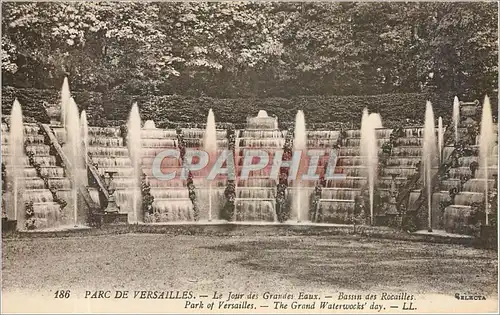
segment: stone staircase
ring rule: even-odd
[[[224,194],[227,184],[227,176],[218,176],[212,181],[207,180],[208,175],[216,161],[220,156],[221,152],[228,149],[227,131],[220,129],[216,131],[217,154],[209,157],[209,162],[206,168],[202,170],[192,172],[195,189],[196,198],[198,203],[200,214],[200,220],[221,220],[219,210],[224,207],[226,200]],[[205,133],[205,129],[197,128],[183,128],[182,132],[187,151],[188,149],[198,149],[203,150],[203,140]]]
[[[38,170],[31,164],[28,156],[24,157],[22,163],[23,165],[22,176],[17,179],[20,187],[24,187],[20,196],[21,204],[18,203],[18,209],[22,212],[17,214],[18,226],[19,229],[24,229],[26,204],[32,202],[34,214],[34,228],[38,229],[51,228],[66,225],[73,225],[75,222],[74,213],[74,206],[70,180],[66,177],[64,169],[58,162],[55,155],[50,151],[50,146],[46,144],[45,137],[40,131],[40,127],[35,124],[24,124],[25,155],[29,152],[33,153],[33,162],[39,166]],[[10,158],[9,151],[9,134],[7,124],[2,124],[2,160],[8,162]],[[63,209],[59,200],[63,200],[67,203]],[[12,209],[15,207],[10,207],[6,201],[7,209]],[[9,168],[7,164],[7,176],[9,177]],[[7,215],[13,217],[13,213]],[[55,192],[50,192],[52,188]]]
[[[88,161],[95,166],[100,177],[106,181],[106,172],[115,172],[113,178],[116,188],[114,195],[116,199],[116,203],[120,209],[120,212],[128,214],[128,221],[131,223],[137,222],[137,215],[140,211],[140,204],[141,200],[139,179],[135,179],[134,174],[134,170],[129,156],[129,152],[121,133],[120,128],[116,127],[88,127],[88,153],[89,157]],[[93,187],[88,188],[92,200],[103,208],[107,205],[102,204],[105,200],[100,196],[98,188]]]
[[[239,221],[268,221],[272,222],[277,221],[276,208],[276,200],[278,180],[270,177],[275,150],[282,150],[285,143],[286,131],[282,131],[277,128],[277,121],[275,118],[267,117],[254,117],[247,119],[247,124],[245,130],[236,130],[236,145],[235,154],[236,174],[237,178],[236,185],[236,194],[234,220]],[[250,172],[247,178],[241,178],[242,167],[245,159],[244,154],[245,150],[261,150],[267,152],[269,159],[268,166],[260,170]]]
[[[458,166],[450,169],[450,178],[442,182],[442,200],[453,203],[444,209],[443,218],[443,228],[447,231],[453,233],[471,233],[467,230],[467,226],[474,223],[471,217],[476,207],[480,205],[482,206],[486,203],[485,194],[485,189],[486,177],[488,178],[487,182],[488,192],[494,190],[497,183],[498,169],[498,127],[495,125],[494,132],[496,143],[493,149],[493,154],[488,160],[487,174],[485,174],[485,169],[478,166],[481,165],[479,158],[479,147],[478,143],[470,147],[473,155],[463,156],[458,159]],[[454,188],[458,191],[452,200],[448,190]],[[473,163],[480,168],[473,172]]]
[[[345,179],[335,179],[326,181],[326,187],[322,188],[320,204],[320,210],[322,218],[322,222],[329,223],[348,224],[352,223],[357,198],[362,195],[362,191],[364,188],[368,189],[367,170],[363,163],[364,158],[361,155],[360,149],[361,131],[356,129],[345,131],[339,147],[337,164],[335,168],[335,174],[341,174],[345,175]],[[377,129],[377,134],[378,148],[388,141],[391,129]],[[369,209],[365,209],[365,215],[370,216]]]
[[[142,158],[141,167],[151,188],[151,194],[154,198],[152,214],[147,214],[144,221],[154,223],[180,221],[194,221],[194,212],[193,205],[189,197],[189,193],[186,184],[186,180],[180,179],[180,174],[182,167],[182,160],[170,157],[163,160],[161,164],[161,170],[164,174],[172,172],[176,172],[175,178],[171,180],[162,180],[153,176],[153,162],[156,156],[161,152],[168,149],[179,149],[177,134],[176,129],[165,129],[155,128],[153,121],[147,121],[141,132],[142,150]]]

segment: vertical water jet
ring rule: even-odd
[[[489,159],[491,158],[495,140],[493,124],[491,107],[490,102],[488,96],[485,97],[483,104],[483,108],[481,122],[479,144],[479,151],[480,161],[479,165],[483,172],[485,203],[485,225],[489,225],[489,213],[488,190],[488,173]]]
[[[74,216],[73,220],[75,225],[78,225],[77,192],[79,183],[81,183],[79,179],[82,167],[82,146],[80,125],[79,112],[78,108],[73,98],[70,96],[67,109],[65,124],[66,134],[66,142],[64,146],[65,152],[71,165],[71,169],[72,179],[72,192],[73,212]]]
[[[69,105],[71,96],[70,91],[69,85],[67,76],[66,78],[65,76],[61,90],[61,124],[62,126],[66,126],[66,118]]]
[[[22,180],[23,174],[23,161],[25,160],[24,145],[24,131],[22,109],[17,97],[14,101],[11,113],[9,136],[9,140],[10,160],[7,161],[8,164],[7,173],[9,180],[13,185],[12,195],[13,199],[14,218],[18,221],[18,226],[24,226],[24,213],[21,211],[22,207],[22,200],[19,200],[19,196],[22,196],[22,192],[24,188]]]
[[[128,132],[127,133],[127,145],[129,152],[130,157],[134,171],[133,188],[133,214],[131,220],[133,222],[138,222],[140,216],[139,216],[138,212],[139,206],[138,207],[140,196],[139,187],[141,172],[141,167],[140,165],[142,156],[141,149],[142,146],[141,141],[141,122],[139,110],[137,103],[134,103],[131,109],[127,125]]]
[[[207,122],[205,131],[203,139],[203,150],[209,154],[210,161],[209,163],[216,159],[217,147],[216,127],[215,122],[215,118],[212,109],[210,109],[207,118]],[[210,182],[208,186],[208,201],[209,205],[208,206],[209,210],[208,219],[210,222],[212,219],[212,182]]]
[[[85,110],[82,110],[80,117],[81,138],[82,142],[82,155],[83,159],[82,170],[82,174],[81,178],[85,186],[89,185],[88,184],[88,179],[86,173],[86,166],[88,151],[88,124],[86,112]]]
[[[307,203],[308,202],[307,197],[306,191],[304,191],[302,183],[300,179],[296,178],[294,181],[293,206],[292,206],[298,222],[302,220],[307,219],[308,208]],[[294,135],[293,150],[301,152],[301,157],[305,156],[307,148],[307,139],[305,117],[303,111],[299,110],[296,115]]]
[[[436,151],[436,135],[434,121],[434,115],[432,105],[430,101],[427,101],[426,106],[425,116],[424,131],[423,148],[422,149],[423,169],[424,187],[426,187],[427,193],[428,221],[428,229],[430,233],[432,230],[432,169],[434,164]]]
[[[453,108],[453,123],[454,127],[455,143],[458,143],[459,137],[458,133],[458,129],[460,118],[460,105],[459,100],[457,96],[454,97]]]
[[[443,117],[439,117],[438,120],[438,147],[439,161],[443,160],[442,159],[443,140],[444,134],[442,118]]]
[[[365,109],[362,116],[361,129],[360,150],[363,160],[363,164],[366,168],[365,174],[368,180],[370,204],[370,223],[374,225],[374,191],[378,170],[378,142],[376,133],[376,129],[382,127],[381,119],[379,114],[375,113],[368,114],[367,109]]]
[[[367,123],[368,121],[369,113],[367,108],[364,108],[362,115],[361,124],[360,137],[360,153],[362,157],[366,157],[367,155],[367,141],[366,136],[367,134],[366,129],[368,125]]]

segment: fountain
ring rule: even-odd
[[[480,136],[479,141],[479,166],[483,171],[484,188],[485,202],[485,225],[488,225],[489,204],[488,199],[488,175],[489,161],[492,155],[495,140],[493,126],[492,115],[490,103],[488,96],[486,96],[484,100],[483,107],[481,122]]]
[[[235,201],[234,220],[239,221],[261,221],[275,222],[278,221],[276,203],[277,187],[278,179],[270,176],[271,167],[267,167],[257,171],[250,172],[246,178],[237,177],[235,183],[235,192],[236,196]],[[244,130],[236,131],[235,148],[235,158],[236,174],[240,174],[245,159],[244,155],[246,150],[251,149],[261,149],[271,153],[282,149],[285,143],[285,132],[278,129],[278,119],[275,117],[269,117],[265,111],[259,111],[258,115],[254,117],[247,117],[247,122]]]
[[[21,224],[24,220],[24,213],[21,211],[22,207],[22,200],[18,200],[23,191],[24,185],[21,179],[23,176],[23,163],[25,159],[24,148],[24,134],[23,119],[21,105],[16,97],[11,111],[11,115],[9,139],[10,159],[8,162],[7,174],[11,183],[13,183],[13,188],[12,192],[13,196],[13,207],[14,211],[13,216],[18,222],[18,226],[23,226]]]
[[[216,159],[217,147],[217,136],[215,122],[215,118],[212,109],[210,109],[207,119],[207,123],[204,135],[203,142],[203,150],[208,153],[210,158],[210,162]],[[211,221],[212,219],[212,182],[210,181],[208,189],[208,209],[209,207],[208,220]]]
[[[88,152],[88,124],[86,112],[87,111],[83,110],[82,111],[80,115],[80,120],[81,136],[83,148],[82,157],[83,155],[83,163],[81,179],[86,187],[88,184],[88,178],[86,174],[86,164]]]
[[[368,181],[370,204],[370,221],[373,226],[374,223],[374,190],[378,166],[378,140],[376,134],[376,129],[382,127],[381,119],[379,114],[375,113],[368,114],[368,110],[365,108],[362,118],[361,128],[360,151],[363,159],[363,163],[366,167],[366,176]]]
[[[361,134],[360,143],[360,153],[362,157],[366,157],[368,155],[367,152],[367,141],[366,137],[368,134],[367,130],[368,124],[367,124],[369,116],[368,110],[369,109],[365,108],[362,114],[361,125],[360,136]]]
[[[293,183],[293,188],[294,192],[292,196],[293,200],[292,206],[293,212],[296,216],[298,223],[305,219],[307,220],[308,216],[309,209],[308,205],[307,190],[303,186],[302,179],[296,178]],[[305,119],[303,111],[299,110],[296,115],[294,136],[293,147],[293,152],[300,151],[301,153],[301,157],[305,156],[307,148],[307,137]]]
[[[156,126],[154,121],[152,120],[147,120],[144,124],[144,129],[149,130],[157,129],[156,128]]]
[[[134,103],[132,107],[127,125],[128,129],[127,136],[127,145],[129,152],[131,162],[134,170],[133,179],[133,212],[131,220],[133,222],[137,222],[140,216],[139,216],[138,212],[140,196],[139,185],[141,173],[141,160],[142,156],[141,147],[142,147],[141,140],[141,124],[140,115],[137,103]]]
[[[80,123],[79,119],[78,108],[73,98],[71,97],[68,103],[65,124],[67,141],[64,145],[65,153],[71,165],[71,173],[73,177],[72,182],[72,193],[74,216],[74,224],[77,225],[77,193],[78,183],[80,183],[80,179],[78,175],[82,167],[81,136]]]
[[[255,117],[248,117],[247,120],[247,129],[263,129],[261,128],[270,129],[274,129],[274,130],[278,129],[278,125],[276,117],[269,117],[266,111],[264,110],[259,110],[258,115]]]
[[[203,148],[206,152],[210,153],[212,152],[216,152],[217,149],[216,134],[215,118],[212,109],[210,109],[209,112],[207,119],[207,123],[204,135],[203,142]]]
[[[257,113],[257,118],[267,118],[268,116],[267,112],[264,110],[259,110],[258,115]]]
[[[432,182],[432,170],[434,163],[436,151],[436,145],[435,132],[434,117],[432,105],[429,101],[427,101],[425,114],[424,133],[423,146],[422,150],[423,168],[424,187],[426,187],[427,191],[428,220],[428,228],[429,232],[432,232]]]
[[[175,129],[167,129],[157,128],[153,120],[146,120],[141,133],[141,164],[142,172],[146,175],[144,178],[150,186],[150,193],[154,200],[151,206],[150,212],[144,213],[144,222],[149,223],[154,223],[180,221],[194,221],[194,211],[193,204],[189,197],[189,192],[183,180],[177,176],[171,180],[163,180],[156,177],[153,173],[153,162],[157,155],[166,150],[177,150],[181,147],[180,138]],[[167,158],[162,160],[161,165],[161,169],[163,173],[175,172],[178,176],[182,170],[182,161],[177,158]]]
[[[458,143],[458,130],[460,119],[460,104],[459,100],[457,96],[454,97],[453,108],[453,119],[455,138],[455,143]]]
[[[439,160],[440,162],[442,158],[443,142],[444,133],[443,128],[443,124],[442,117],[439,117],[438,122],[438,148]]]
[[[66,122],[66,118],[71,97],[69,85],[67,76],[66,78],[65,76],[63,83],[61,91],[61,122],[62,126],[65,126]]]

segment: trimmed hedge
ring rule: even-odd
[[[294,122],[297,110],[304,110],[307,124],[327,124],[335,127],[335,123],[346,123],[348,127],[359,127],[362,111],[366,107],[372,112],[380,112],[385,128],[404,123],[408,118],[418,123],[423,122],[426,100],[432,101],[436,118],[442,116],[445,124],[450,123],[452,110],[453,95],[424,93],[390,94],[362,96],[328,96],[281,98],[245,99],[218,99],[206,97],[194,98],[174,95],[148,96],[76,91],[72,94],[80,109],[87,112],[89,124],[98,126],[111,125],[118,125],[126,121],[131,107],[135,101],[139,104],[142,120],[153,119],[159,127],[172,126],[178,123],[192,123],[205,124],[209,108],[213,108],[217,122],[227,122],[239,125],[244,124],[247,116],[255,116],[259,110],[266,110],[270,116],[276,115],[283,129]],[[22,103],[24,115],[43,122],[49,121],[44,109],[44,103],[56,105],[59,101],[59,90],[22,89],[10,87],[2,87],[2,110],[4,115],[8,115],[15,97]],[[497,114],[497,99],[492,99],[493,113]]]

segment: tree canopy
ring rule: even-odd
[[[92,91],[125,91],[129,94],[175,94],[229,98],[307,95],[354,95],[420,91],[423,85],[432,85],[443,91],[474,96],[490,93],[497,87],[497,4],[493,2],[464,3],[438,2],[384,3],[314,2],[310,3],[290,2],[145,2],[12,2],[2,4],[2,66],[3,84],[19,87],[58,88],[64,76],[68,76],[74,89]]]

